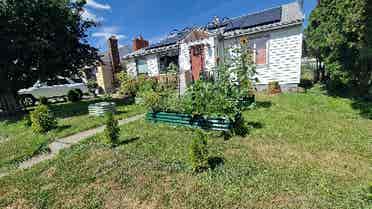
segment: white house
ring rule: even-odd
[[[259,90],[264,90],[270,81],[278,81],[284,91],[296,89],[300,83],[302,50],[303,28],[304,15],[302,11],[301,3],[295,2],[274,8],[230,19],[226,18],[221,20],[217,18],[211,23],[204,27],[189,28],[171,33],[167,38],[159,43],[151,45],[140,41],[144,39],[136,39],[135,43],[140,43],[139,47],[134,46],[134,51],[126,56],[122,57],[127,64],[127,70],[132,76],[136,76],[140,74],[146,74],[150,76],[158,76],[166,72],[167,66],[171,63],[178,65],[181,92],[186,88],[186,75],[192,75],[192,80],[197,80],[202,71],[212,71],[216,69],[218,61],[229,53],[229,50],[243,44],[248,38],[250,46],[254,49],[254,58],[257,68],[257,75],[258,81],[255,86]]]

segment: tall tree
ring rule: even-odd
[[[312,13],[309,20],[309,25],[306,31],[307,43],[311,54],[325,63],[328,71],[332,79],[357,88],[360,94],[366,93],[372,81],[372,55],[371,51],[372,47],[371,24],[371,0],[322,0],[316,9]]]
[[[90,46],[87,42],[87,37],[86,33],[89,28],[96,26],[94,22],[84,20],[82,17],[83,6],[87,3],[83,0],[81,1],[61,0],[0,0],[0,92],[14,93],[23,88],[28,87],[39,79],[41,80],[59,75],[68,77],[74,74],[78,74],[80,69],[87,65],[91,65],[95,63],[98,57],[96,49]]]

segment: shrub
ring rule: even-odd
[[[40,105],[35,108],[35,109],[31,114],[30,116],[32,124],[31,126],[33,131],[37,133],[45,133],[53,129],[57,126],[57,121],[50,110],[49,110],[48,106],[44,105]]]
[[[162,106],[161,105],[161,101],[162,99],[159,93],[154,91],[146,91],[148,92],[143,92],[141,95],[144,100],[144,103],[146,107],[150,109],[150,111],[155,112],[157,112],[163,110]]]
[[[281,93],[281,88],[279,82],[275,81],[274,82],[270,82],[268,85],[268,94],[276,94]]]
[[[128,74],[124,72],[121,72],[117,74],[117,77],[119,81],[120,85],[120,91],[119,89],[120,94],[129,96],[134,97],[137,95],[138,89],[138,84],[137,80],[130,78]]]
[[[72,102],[77,102],[81,100],[82,96],[80,91],[75,89],[73,90],[71,90],[69,91],[67,96],[69,101]]]
[[[47,98],[45,97],[41,97],[39,100],[40,104],[43,105],[48,105],[49,103]]]
[[[30,114],[28,114],[23,118],[22,122],[25,127],[31,127],[32,126],[32,122],[30,116]]]
[[[104,131],[104,138],[106,142],[111,144],[114,147],[118,145],[119,141],[119,137],[120,129],[118,125],[118,122],[114,117],[113,113],[108,113],[106,117],[106,127]]]
[[[244,116],[240,113],[235,116],[233,131],[237,136],[239,136],[244,137],[248,135],[249,131],[249,129],[245,121]]]
[[[200,130],[197,133],[198,136],[194,138],[193,139],[189,148],[189,151],[190,163],[194,172],[200,172],[204,170],[209,168],[208,159],[207,135]]]
[[[97,82],[95,80],[91,79],[89,81],[88,79],[87,85],[87,89],[88,87],[89,91],[92,95],[96,97],[96,91],[99,87]]]

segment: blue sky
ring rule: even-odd
[[[200,25],[204,25],[210,21],[214,16],[225,17],[234,17],[296,1],[294,0],[221,0],[139,0],[134,1],[122,0],[88,0],[84,17],[97,20],[101,23],[99,27],[89,31],[89,37],[90,43],[101,50],[106,50],[106,39],[111,35],[116,35],[119,39],[120,45],[131,45],[132,39],[137,36],[141,35],[152,43],[159,41],[163,38],[171,31],[175,29],[182,29],[189,26]],[[304,0],[304,9],[307,17],[316,5],[316,0]]]

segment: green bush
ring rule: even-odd
[[[119,141],[120,128],[119,127],[118,122],[114,117],[113,113],[108,113],[106,117],[106,127],[104,131],[104,138],[105,142],[109,143],[114,147],[118,145]]]
[[[367,199],[370,201],[372,201],[372,182],[369,182],[368,188]]]
[[[153,91],[142,92],[141,96],[144,100],[144,102],[145,106],[149,108],[150,111],[155,112],[162,111],[163,109],[161,103],[161,98],[162,100],[160,93]]]
[[[119,81],[120,85],[120,91],[119,89],[120,94],[129,96],[134,97],[137,95],[138,89],[138,83],[136,79],[130,77],[127,73],[123,72],[121,72],[117,74],[117,77]]]
[[[200,172],[209,168],[208,157],[207,135],[200,130],[197,133],[198,136],[194,138],[193,139],[189,148],[189,151],[190,163],[194,172]]]
[[[248,135],[249,131],[249,129],[242,114],[237,114],[235,117],[234,123],[233,132],[238,136],[244,137]]]
[[[96,91],[99,87],[97,81],[92,79],[88,80],[87,84],[87,88],[88,88],[90,93],[94,96],[96,96]]]
[[[48,106],[44,105],[40,105],[36,107],[34,111],[31,112],[30,116],[32,125],[31,126],[33,131],[37,133],[45,133],[53,129],[57,126],[57,121],[50,110],[49,110]]]
[[[75,89],[73,90],[71,90],[69,91],[67,96],[69,101],[72,102],[77,102],[81,100],[82,96],[80,91]]]
[[[49,104],[48,100],[49,99],[45,97],[41,97],[39,100],[40,104],[43,105],[48,105]]]
[[[22,121],[23,125],[26,127],[31,127],[32,126],[32,122],[30,116],[30,114],[28,114],[25,116],[24,117]]]

